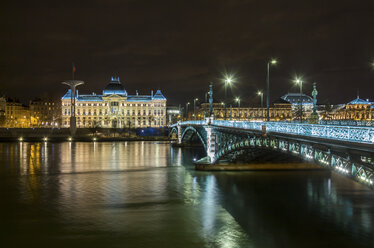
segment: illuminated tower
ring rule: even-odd
[[[84,82],[79,80],[69,80],[61,83],[70,86],[71,92],[71,106],[70,123],[70,127],[71,135],[74,136],[76,132],[76,123],[75,110],[76,88],[78,86],[84,84]]]

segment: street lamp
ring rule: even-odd
[[[194,104],[194,118],[196,121],[196,115],[195,111],[196,105],[196,101],[198,101],[198,98],[196,98],[193,100]]]
[[[273,59],[271,59],[271,60],[267,62],[267,75],[266,79],[267,89],[267,97],[266,101],[267,107],[267,121],[271,120],[270,119],[269,114],[269,109],[270,93],[270,85],[269,81],[270,73],[270,65],[275,65],[277,64],[277,60]]]
[[[225,80],[224,89],[225,87],[225,96],[224,101],[227,102],[227,86],[230,86],[231,88],[231,84],[232,84],[234,80],[233,80],[232,76],[227,76]],[[225,121],[226,119],[226,104],[225,106]]]
[[[235,100],[237,103],[238,101],[238,107],[239,121],[240,119],[240,99],[238,96]]]
[[[191,102],[187,102],[186,105],[186,121],[188,118],[188,107],[190,103]]]
[[[295,79],[295,83],[299,85],[300,91],[299,104],[300,102],[300,123],[302,123],[303,115],[302,97],[302,87],[303,81],[301,79],[297,78]]]
[[[233,80],[231,76],[228,76],[225,80],[225,85],[224,83],[225,89],[225,102],[227,99],[227,86],[232,84]]]
[[[264,112],[263,107],[263,92],[262,91],[258,91],[257,94],[258,95],[261,97],[261,119],[263,122],[263,116],[264,118],[263,113],[264,115],[263,110]]]
[[[76,105],[75,107],[76,95],[76,87],[85,83],[83,81],[75,80],[69,80],[61,83],[67,85],[70,87],[71,93],[71,104],[70,123],[70,127],[71,135],[74,136],[76,131],[76,120],[75,113]]]
[[[226,120],[226,107],[224,102],[221,102],[221,104],[224,108],[224,120]]]

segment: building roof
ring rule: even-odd
[[[127,101],[139,102],[143,102],[152,101],[152,96],[148,95],[128,95],[127,97]]]
[[[302,101],[302,104],[307,105],[313,104],[313,98],[305,94],[295,93],[287,93],[287,94],[282,96],[281,98],[291,103],[292,104],[300,104],[300,97]]]
[[[63,99],[71,99],[71,89],[68,89],[68,90],[62,98]]]
[[[372,103],[366,100],[360,99],[358,96],[357,98],[353,100],[346,104],[348,104],[348,105],[363,104],[367,104],[371,105]]]
[[[77,97],[77,101],[102,101],[102,96],[100,95],[96,95],[92,94],[94,95],[80,95]]]
[[[114,94],[119,95],[123,95],[127,96],[127,93],[124,87],[121,83],[119,79],[119,76],[118,78],[114,77],[111,77],[111,81],[109,83],[105,88],[103,91],[103,95],[112,95]]]
[[[153,95],[153,99],[160,100],[166,100],[166,99],[161,92],[161,90],[157,90],[154,96]]]
[[[274,104],[292,104],[290,102],[284,99],[280,98],[279,98],[272,103]]]
[[[138,95],[138,93],[135,94],[137,95],[128,95],[122,84],[120,82],[119,78],[113,77],[111,77],[111,81],[109,83],[105,88],[103,91],[103,95],[97,95],[93,92],[92,95],[79,95],[77,89],[76,93],[76,97],[77,101],[102,101],[104,96],[105,97],[112,95],[117,95],[121,97],[126,97],[126,100],[130,102],[150,102],[153,100],[166,100],[166,99],[162,93],[161,90],[157,90],[155,95]],[[64,96],[63,95],[62,100],[63,100],[71,99],[71,89],[68,89]]]

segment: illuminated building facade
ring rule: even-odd
[[[52,101],[45,100],[39,98],[35,98],[37,99],[32,100],[29,105],[30,109],[30,118],[31,126],[34,127],[55,127],[59,126],[59,122],[61,121],[61,115],[60,104],[58,104]]]
[[[370,121],[374,120],[374,102],[370,102],[369,99],[364,100],[357,97],[357,98],[353,100],[339,108],[335,109],[333,109],[328,114],[328,118],[325,119],[342,120],[366,121]]]
[[[30,126],[30,111],[29,107],[14,99],[9,98],[6,100],[5,119],[5,125],[6,127],[15,128],[29,128]]]
[[[181,116],[181,112],[180,107],[173,106],[169,106],[168,108],[167,106],[167,124],[170,124],[168,125],[175,123],[179,120],[180,120]]]
[[[0,127],[4,127],[5,125],[6,116],[5,118],[6,109],[6,101],[5,97],[0,97]]]
[[[166,99],[159,89],[155,94],[147,95],[139,95],[138,92],[134,95],[129,95],[118,78],[112,77],[110,82],[105,88],[102,95],[98,95],[94,93],[90,95],[84,95],[76,94],[76,115],[77,127],[81,128],[88,127],[123,128],[156,127],[166,126]],[[71,93],[71,89],[61,98],[62,108],[62,127],[69,127]]]
[[[249,120],[258,121],[265,120],[267,111],[265,107],[233,107],[227,106],[225,107],[223,103],[213,103],[214,118],[220,120],[231,120]],[[279,99],[273,102],[273,106],[269,108],[269,115],[271,121],[289,121],[293,119],[293,115],[292,104],[282,99]],[[209,103],[202,103],[197,115],[197,119],[203,119],[207,112],[209,114]]]
[[[301,113],[302,115],[303,120],[307,119],[311,114],[313,111],[313,98],[305,94],[295,93],[289,93],[284,95],[280,98],[290,103],[292,108],[294,118],[299,120]],[[302,106],[302,110],[301,112],[301,108]]]

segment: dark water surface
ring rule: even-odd
[[[276,172],[194,172],[191,161],[195,156],[203,156],[200,149],[171,148],[168,143],[141,142],[68,143],[0,143],[0,247],[260,247],[374,247],[374,191],[338,175],[320,171]]]

